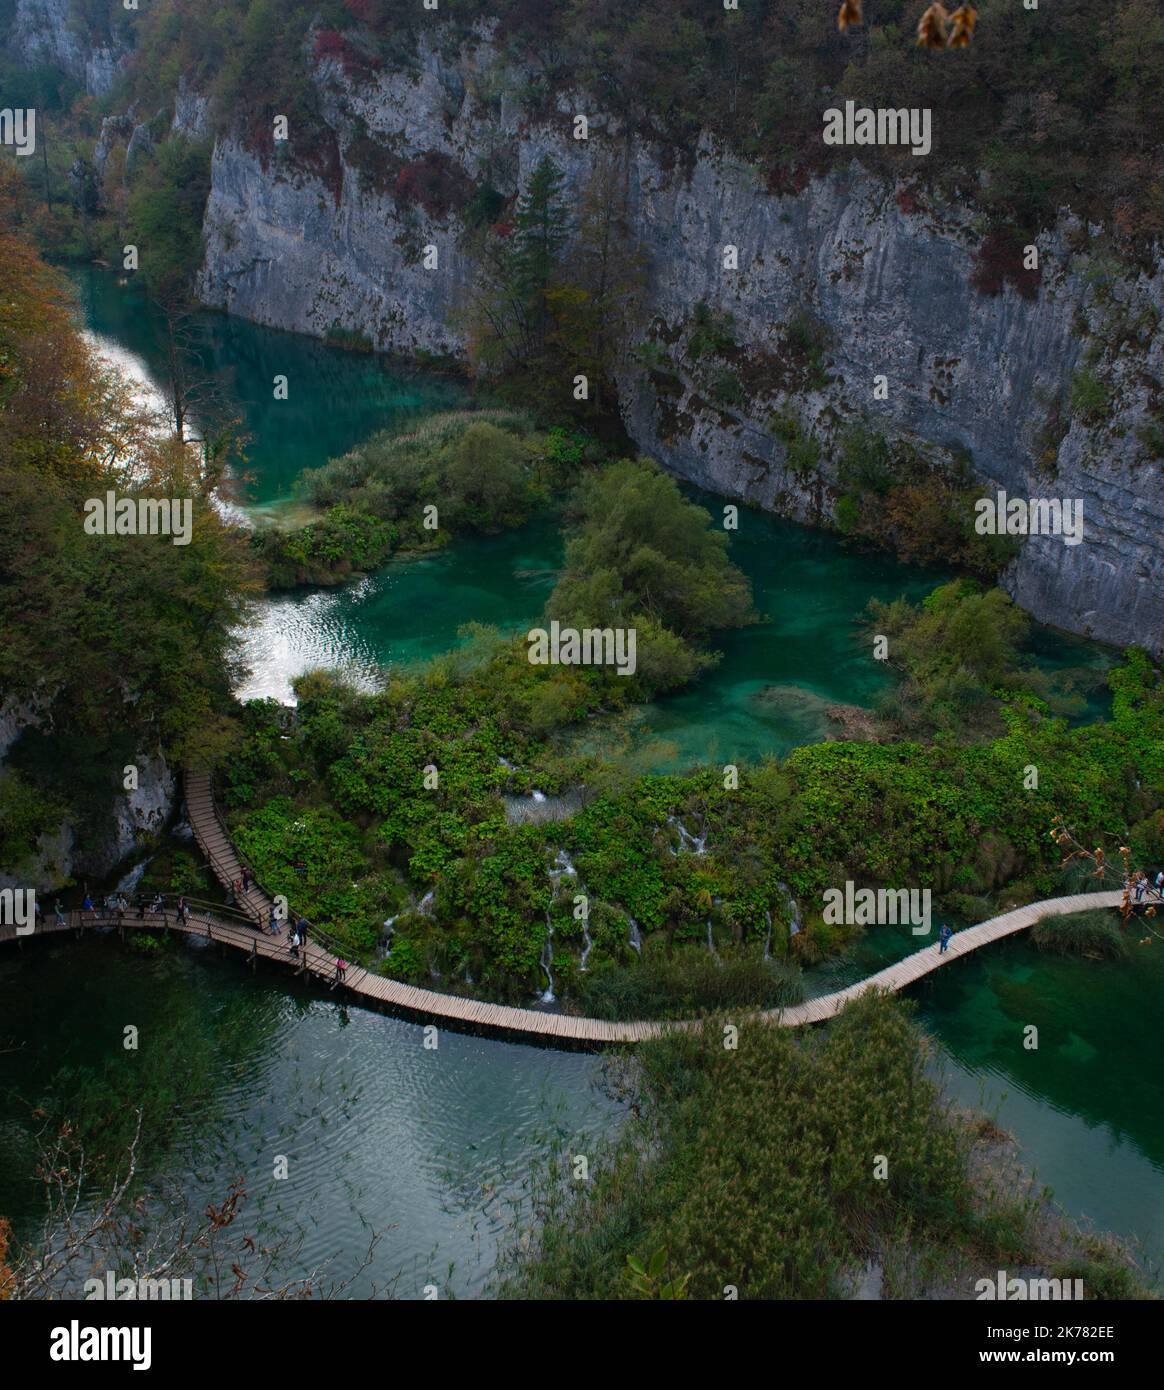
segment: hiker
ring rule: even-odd
[[[943,924],[939,933],[939,943],[940,941],[939,953],[943,955],[947,951],[949,942],[953,934],[952,930],[948,924]]]
[[[144,892],[139,891],[136,896],[137,914],[138,921],[144,921],[146,910],[146,896]]]
[[[164,899],[160,891],[155,893],[154,898],[150,906],[150,911],[154,914],[159,914],[163,916],[163,920],[165,920],[165,904]]]
[[[1142,903],[1147,883],[1146,876],[1141,872],[1137,872],[1134,885],[1135,901],[1137,905]]]
[[[95,907],[92,898],[86,890],[82,906],[82,926],[86,923],[86,913],[90,921],[95,920]]]
[[[1157,895],[1164,900],[1164,870],[1161,870],[1156,877],[1155,884]]]
[[[189,918],[189,908],[185,895],[179,897],[177,908],[178,921],[184,925],[188,924]]]
[[[55,921],[56,926],[62,928],[66,927],[66,918],[59,900],[57,900],[54,905]]]
[[[253,881],[248,868],[244,867],[242,871],[241,885],[243,893],[249,892]]]
[[[270,934],[274,936],[278,936],[280,929],[280,923],[276,907],[272,905],[269,916],[269,926]]]
[[[337,957],[335,967],[335,974],[337,983],[345,983],[346,975],[347,964],[346,960]]]
[[[297,925],[291,930],[290,939],[289,950],[292,957],[297,960],[299,956],[300,939]]]
[[[39,929],[43,930],[44,924],[44,916],[43,907],[39,898],[34,896],[34,929]]]

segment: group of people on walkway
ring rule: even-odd
[[[1143,903],[1149,895],[1153,894],[1164,903],[1164,868],[1157,873],[1153,884],[1148,874],[1141,870],[1137,870],[1131,877],[1130,883],[1125,881],[1124,888],[1131,887],[1136,905]]]

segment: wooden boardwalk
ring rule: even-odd
[[[345,992],[424,1022],[560,1045],[588,1047],[633,1043],[655,1037],[669,1028],[698,1026],[696,1022],[616,1022],[503,1006],[421,989],[349,965],[342,987]],[[1120,905],[1123,892],[1117,890],[1048,899],[1020,908],[954,934],[944,955],[936,942],[852,986],[787,1008],[765,1011],[759,1016],[779,1026],[801,1026],[829,1020],[866,989],[896,992],[974,950],[1025,929],[1045,916]],[[316,941],[310,941],[297,961],[291,956],[286,927],[273,936],[260,929],[270,918],[272,901],[256,887],[239,899],[250,925],[195,907],[186,923],[180,923],[172,910],[164,915],[127,913],[119,929],[174,930],[241,949],[251,958],[277,961],[336,987],[336,956]],[[187,807],[194,834],[215,873],[226,888],[242,877],[242,867],[214,802],[209,777],[189,772],[186,776]],[[73,911],[63,927],[48,919],[35,936],[90,930]],[[0,926],[0,943],[17,939],[13,926]]]

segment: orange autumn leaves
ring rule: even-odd
[[[967,47],[971,42],[977,20],[977,10],[970,4],[961,4],[951,13],[940,3],[929,4],[919,20],[917,30],[918,46],[934,49]],[[839,31],[846,32],[851,26],[863,24],[862,0],[843,0],[837,19]]]

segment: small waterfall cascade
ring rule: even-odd
[[[686,850],[697,855],[703,855],[706,851],[707,832],[705,827],[700,835],[693,835],[679,817],[669,816],[666,822],[667,826],[672,826],[677,830],[680,841],[680,850]],[[673,849],[672,853],[679,852]]]
[[[559,849],[552,868],[548,872],[556,895],[563,877],[577,879],[577,871],[570,855],[565,849]],[[579,965],[580,971],[585,971],[593,945],[588,928],[588,918],[584,917],[581,920],[583,940],[583,948]]]
[[[798,904],[787,884],[782,881],[778,885],[783,893],[787,904],[790,910],[790,920],[789,933],[790,939],[799,933],[802,928],[802,921]]]
[[[553,954],[553,938],[554,932],[550,912],[547,908],[546,915],[547,937],[540,960],[540,964],[546,975],[547,981],[547,987],[540,997],[540,1002],[544,1004],[551,1004],[555,1002],[554,981],[552,972]]]
[[[628,914],[629,934],[628,943],[635,952],[641,956],[642,946],[642,942],[640,930],[636,920]]]
[[[773,928],[773,924],[771,912],[766,910],[765,915],[767,928],[763,953],[763,960],[767,961],[771,959],[771,945]]]
[[[382,959],[386,959],[390,956],[392,947],[392,940],[394,936],[394,925],[400,914],[396,914],[384,920],[382,924],[383,930],[383,942],[380,954]]]
[[[128,894],[135,892],[149,864],[154,856],[150,855],[133,866],[117,883],[114,892]]]

